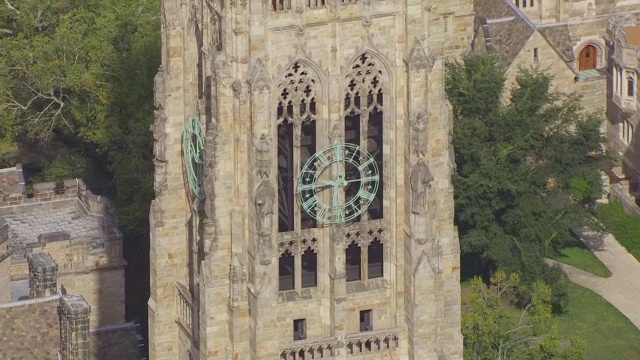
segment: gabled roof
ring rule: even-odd
[[[502,55],[507,69],[518,55],[534,32],[538,31],[549,44],[567,64],[570,69],[574,71],[572,64],[575,60],[570,32],[567,24],[560,24],[537,26],[532,22],[509,0],[477,0],[473,3],[476,14],[476,26],[482,26],[482,33],[485,38],[486,50]]]
[[[480,0],[474,2],[474,10],[481,26],[485,39],[487,50],[501,55],[505,63],[505,67],[509,67],[534,32],[535,27],[512,6],[510,2],[503,0]]]
[[[574,55],[571,37],[568,25],[563,24],[554,26],[540,27],[537,30],[562,57],[567,62],[571,62],[575,61],[575,55]]]

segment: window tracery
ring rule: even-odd
[[[317,90],[318,86],[317,78],[310,69],[301,62],[295,62],[284,75],[284,79],[278,86],[277,122],[278,130],[278,182],[279,232],[286,232],[293,231],[297,228],[307,229],[316,227],[316,221],[305,212],[298,209],[295,200],[295,177],[299,170],[316,151]]]
[[[380,65],[373,56],[366,52],[358,57],[351,67],[346,77],[343,114],[345,133],[345,142],[359,146],[371,154],[378,166],[381,184],[384,172],[383,165],[383,130],[384,108],[384,73]],[[374,220],[383,218],[383,188],[382,184],[378,188],[375,198],[364,214],[365,220]],[[358,193],[361,183],[356,181],[350,183],[345,189],[345,202],[351,199]],[[347,180],[356,179],[358,175],[356,167],[346,167],[345,172]],[[363,218],[355,218],[356,223]]]

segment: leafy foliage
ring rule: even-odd
[[[520,300],[518,297],[521,278],[516,274],[507,275],[499,270],[491,278],[491,285],[487,287],[479,277],[473,279],[470,292],[465,300],[462,318],[462,331],[464,338],[464,359],[559,359],[572,360],[582,359],[584,355],[584,345],[576,340],[568,344],[562,344],[558,336],[557,330],[552,322],[551,289],[541,281],[534,282],[531,287],[531,297],[517,316],[513,305]]]
[[[159,2],[148,0],[46,0],[37,2],[9,1],[0,7],[0,93],[0,158],[5,165],[20,162],[30,169],[31,181],[58,181],[74,177],[83,177],[93,191],[113,196],[120,211],[120,222],[125,235],[144,236],[147,230],[148,205],[152,196],[152,138],[149,129],[153,115],[153,77],[159,64],[160,44]]]
[[[561,270],[548,267],[543,259],[572,239],[571,228],[588,225],[597,228],[588,212],[602,192],[599,171],[608,161],[602,149],[603,137],[600,131],[600,119],[582,112],[579,105],[579,97],[552,90],[550,77],[541,71],[521,69],[514,86],[508,94],[503,94],[505,80],[498,58],[483,54],[466,57],[461,61],[448,64],[446,74],[446,90],[454,112],[453,142],[457,167],[453,180],[455,190],[456,223],[459,229],[463,254],[463,271],[468,275],[487,274],[497,268],[521,273],[525,283],[530,284],[540,278],[552,287],[554,310],[561,310],[566,300],[566,280]]]

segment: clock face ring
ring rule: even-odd
[[[304,211],[321,224],[338,224],[347,222],[360,216],[371,204],[375,198],[379,187],[379,170],[374,157],[356,145],[347,143],[338,143],[321,150],[310,157],[300,172],[297,185],[298,198]]]

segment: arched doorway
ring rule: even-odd
[[[579,62],[579,71],[595,69],[597,65],[597,48],[593,45],[587,45],[580,51]]]

